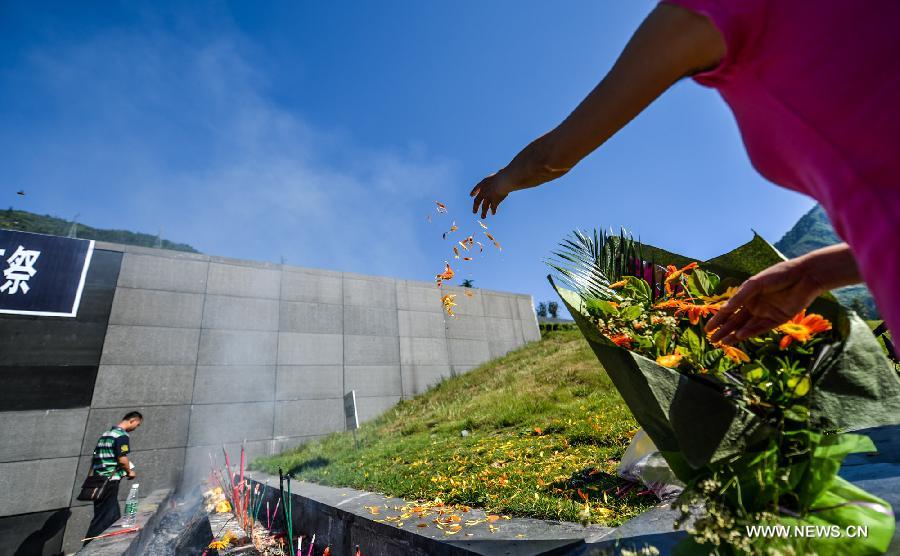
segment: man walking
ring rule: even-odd
[[[91,467],[91,474],[109,478],[106,488],[99,498],[94,501],[94,515],[85,537],[92,537],[100,534],[117,520],[121,516],[118,501],[119,481],[124,477],[132,481],[136,476],[127,456],[130,452],[130,439],[129,434],[142,424],[143,417],[139,412],[133,411],[126,414],[118,424],[102,434],[93,452]]]

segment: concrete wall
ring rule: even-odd
[[[67,549],[75,548],[91,517],[92,507],[73,499],[86,473],[96,437],[128,411],[136,409],[145,415],[145,424],[132,435],[133,458],[144,492],[201,480],[209,471],[209,454],[220,455],[223,444],[234,454],[244,440],[251,457],[274,453],[343,428],[342,395],[356,389],[360,420],[371,420],[405,397],[413,397],[445,377],[463,372],[540,337],[530,296],[491,291],[444,288],[443,293],[458,293],[458,318],[446,317],[440,303],[441,293],[434,284],[100,243],[90,273],[97,273],[95,301],[85,303],[74,321],[0,315],[0,328],[27,330],[32,339],[25,352],[0,344],[0,369],[7,377],[31,375],[29,369],[47,369],[47,381],[19,378],[17,400],[35,389],[44,393],[24,405],[0,407],[0,535],[15,518],[17,532],[29,531],[19,523],[29,513],[32,530],[60,521],[59,511],[71,512],[62,542]],[[44,553],[50,554],[63,536],[56,530]],[[98,343],[98,328],[106,331]]]

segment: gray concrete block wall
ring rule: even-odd
[[[71,528],[84,529],[90,508],[73,499],[87,471],[95,439],[126,412],[136,408],[145,415],[145,424],[132,434],[132,455],[143,490],[182,486],[204,479],[210,471],[210,456],[220,463],[223,443],[236,464],[242,441],[250,458],[278,452],[344,428],[342,396],[351,390],[357,391],[359,420],[368,421],[387,411],[401,399],[415,396],[447,377],[467,371],[490,359],[540,337],[530,297],[483,290],[437,289],[434,284],[100,243],[97,249],[123,252],[90,408],[32,412],[0,412],[0,493],[6,480],[21,480],[31,468],[53,476],[34,488],[47,494],[4,507],[5,515],[72,507]],[[446,317],[440,302],[442,293],[457,294],[457,318]],[[38,449],[24,439],[34,434],[49,434],[59,441]],[[66,531],[64,544],[69,549],[82,531]]]

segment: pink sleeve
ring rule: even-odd
[[[694,75],[695,79],[702,84],[714,87],[725,82],[735,72],[753,61],[756,42],[764,30],[767,0],[662,0],[662,2],[679,6],[707,17],[718,29],[722,35],[726,44],[726,54],[720,64],[711,70]]]

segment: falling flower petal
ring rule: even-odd
[[[482,228],[487,229],[489,228],[483,223],[483,222],[479,220],[478,223]]]
[[[445,294],[441,299],[442,304],[445,310],[449,316],[455,316],[451,308],[457,305],[454,300],[456,296],[453,294]]]
[[[440,282],[450,280],[454,277],[454,272],[449,263],[445,261],[445,268],[444,272],[436,275],[436,279]]]
[[[440,202],[436,201],[435,202],[437,207],[437,211],[440,213],[446,214],[447,212],[446,205]]]
[[[460,257],[459,252],[459,251],[455,245],[452,249],[454,253],[454,258],[458,258],[457,259]]]
[[[455,220],[448,231],[442,234],[442,238],[446,240],[447,235],[453,232],[458,230],[458,228],[455,223]]]
[[[487,238],[491,240],[494,245],[494,246],[500,250],[502,250],[501,246],[491,234],[487,232],[484,232],[484,234]]]
[[[459,241],[458,243],[464,250],[468,250],[469,248],[466,243],[462,242],[464,241]]]
[[[466,261],[470,261],[474,259],[471,257],[463,257],[462,260]]]

